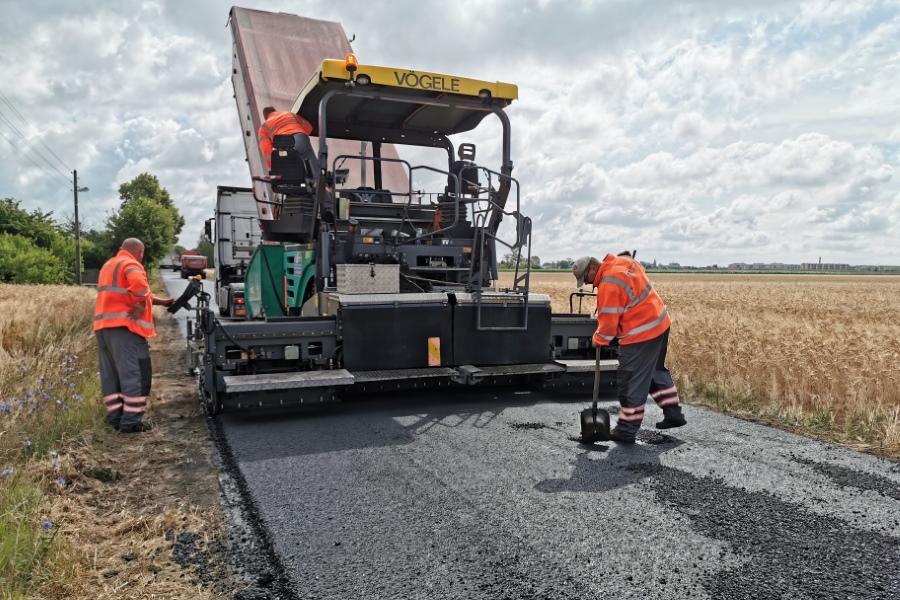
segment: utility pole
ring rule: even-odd
[[[81,237],[78,204],[78,193],[90,191],[88,187],[78,188],[77,170],[73,170],[74,186],[74,214],[75,228],[76,250],[76,282],[80,287],[82,283],[81,250]]]

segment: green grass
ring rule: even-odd
[[[63,467],[79,438],[89,431],[101,429],[105,410],[101,403],[96,350],[93,332],[93,293],[87,290],[57,286],[0,285],[0,472],[0,578],[0,598],[26,598],[43,584],[51,583],[60,568],[73,562],[75,550],[64,543],[64,523],[54,522],[49,515],[55,495],[72,493],[71,481],[66,480]]]
[[[4,484],[0,489],[0,592],[3,598],[26,598],[28,592],[34,585],[51,576],[52,569],[51,558],[63,549],[57,542],[59,524],[35,520],[41,508],[42,495],[28,479],[18,474],[4,477]]]

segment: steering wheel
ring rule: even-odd
[[[179,298],[171,305],[167,309],[168,312],[173,314],[182,308],[188,306],[188,301],[202,291],[202,279],[199,275],[194,278],[192,278]]]

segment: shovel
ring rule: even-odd
[[[601,441],[608,441],[610,438],[610,419],[609,414],[606,410],[598,409],[597,402],[598,401],[600,378],[600,349],[598,346],[596,351],[595,374],[593,392],[593,400],[591,408],[582,410],[580,414],[581,432],[582,443],[590,444]]]

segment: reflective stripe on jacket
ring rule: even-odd
[[[95,310],[94,330],[117,327],[126,327],[132,332],[145,338],[156,336],[152,312],[152,296],[146,274],[141,264],[128,251],[120,250],[118,254],[106,262],[100,271],[97,289],[98,293]],[[137,319],[130,319],[129,312],[137,303],[144,303],[143,314]]]
[[[603,260],[593,284],[597,289],[597,312],[598,328],[593,337],[595,343],[599,345],[608,345],[614,338],[618,338],[620,345],[636,343],[652,339],[664,333],[672,324],[663,301],[651,286],[644,270],[640,263],[627,256],[618,257],[608,254]]]
[[[312,132],[312,125],[304,119],[291,112],[276,111],[271,113],[264,123],[261,126],[258,133],[259,142],[259,146],[263,159],[266,163],[269,169],[271,169],[271,157],[273,141],[275,135],[292,135],[298,133],[304,133],[308,135]]]

